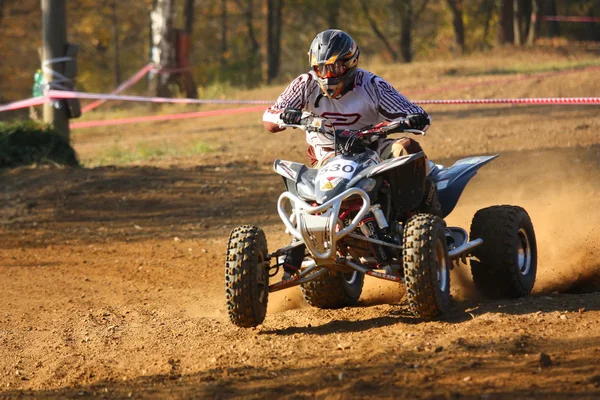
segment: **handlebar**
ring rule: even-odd
[[[354,133],[359,133],[363,136],[371,136],[383,134],[400,133],[406,132],[411,133],[415,135],[425,136],[426,132],[421,130],[413,129],[409,128],[404,125],[404,121],[395,121],[379,128],[366,128],[361,130],[351,131]],[[300,129],[304,131],[308,131],[311,126],[302,124],[279,124],[279,128],[293,128]]]

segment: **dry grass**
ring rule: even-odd
[[[147,123],[76,130],[73,134],[74,145],[84,164],[89,165],[166,162],[176,159],[180,162],[204,163],[219,157],[236,157],[240,153],[251,158],[272,160],[276,154],[301,161],[304,157],[305,144],[302,135],[279,134],[287,143],[283,147],[280,139],[272,140],[263,129],[260,112],[235,115],[231,117],[220,116],[153,123]],[[365,67],[384,77],[412,99],[451,98],[572,97],[597,96],[600,91],[600,73],[596,71],[580,71],[572,73],[504,83],[496,82],[521,76],[514,73],[498,75],[497,70],[530,72],[569,69],[598,64],[598,60],[587,48],[565,54],[564,49],[553,51],[516,51],[511,48],[492,53],[474,55],[455,60],[386,65],[365,63]],[[461,156],[461,144],[466,143],[473,149],[470,137],[477,132],[492,126],[497,128],[479,140],[477,148],[484,152],[506,150],[517,150],[536,146],[535,132],[541,129],[550,132],[555,139],[545,147],[585,145],[599,142],[600,121],[598,106],[429,106],[425,107],[434,122],[429,136],[420,140],[429,154],[436,157]],[[85,116],[83,120],[108,119],[239,107],[238,106],[206,105],[199,106],[179,105],[149,106],[141,104],[128,104],[121,108],[111,109],[105,105]],[[227,92],[233,99],[264,100],[275,99],[286,85],[276,85],[256,89]],[[141,157],[135,154],[141,146],[146,148],[169,149],[159,156]],[[220,151],[196,153],[189,151],[199,140]],[[411,91],[446,87],[455,88],[434,93],[410,95]],[[494,84],[465,88],[459,87],[469,84],[496,80]],[[116,147],[120,149],[120,155],[111,159],[105,154]],[[576,131],[581,139],[565,132]]]

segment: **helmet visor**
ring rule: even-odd
[[[313,69],[318,76],[323,79],[330,78],[335,78],[339,77],[345,73],[347,69],[346,65],[346,60],[338,60],[331,64],[323,64],[313,65]]]

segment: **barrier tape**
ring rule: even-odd
[[[86,121],[74,122],[70,124],[71,129],[97,127],[104,126],[119,125],[143,122],[163,121],[180,119],[204,117],[210,116],[238,114],[238,113],[257,112],[264,112],[265,108],[263,105],[259,107],[251,107],[234,109],[216,110],[197,112],[184,113],[164,115],[159,115],[127,118],[101,121]]]
[[[408,91],[403,91],[404,94],[414,94],[431,93],[459,89],[469,88],[493,84],[506,83],[530,79],[536,79],[565,74],[580,72],[600,70],[600,66],[547,73],[533,74],[515,78],[491,80],[467,84],[428,89]],[[147,101],[148,97],[138,96],[130,96],[126,98],[113,96],[119,91],[121,91],[133,84],[143,76],[143,74],[151,70],[160,72],[153,64],[147,64],[130,78],[116,89],[112,94],[102,98],[96,97],[90,97],[102,95],[88,93],[86,98],[91,99],[96,99],[100,102],[98,105],[108,100],[118,100]],[[167,103],[208,104],[262,104],[269,105],[274,101],[247,100],[206,100],[184,99],[169,99],[155,102]],[[0,105],[0,112],[7,111],[11,111],[32,106],[39,105],[51,100],[47,97],[38,97]],[[98,106],[90,107],[93,103],[83,108],[84,113]],[[56,98],[61,98],[57,94]]]
[[[430,105],[434,105],[447,104],[445,105],[464,104],[559,104],[563,105],[584,104],[600,104],[600,97],[580,97],[578,98],[516,98],[494,99],[460,99],[438,100],[416,100],[412,103]]]
[[[154,69],[154,66],[150,63],[143,67],[135,73],[129,78],[115,89],[111,94],[118,94],[132,86],[144,77],[150,70]],[[108,100],[98,100],[89,104],[82,108],[82,112],[85,113],[90,111],[96,108]]]
[[[259,104],[270,105],[274,103],[274,101],[261,100],[210,100],[200,99],[178,98],[150,97],[146,96],[118,95],[68,91],[60,91],[50,90],[45,93],[47,97],[55,99],[72,99],[76,98],[81,99],[102,99],[107,100],[130,101],[142,102],[161,103],[186,104]]]
[[[134,85],[142,79],[148,72],[159,73],[176,73],[186,71],[190,69],[190,67],[174,68],[159,68],[152,64],[153,63],[148,63],[115,89],[109,94],[118,94],[129,88]],[[91,111],[108,100],[98,100],[91,103],[82,108],[82,112],[85,113]]]
[[[154,116],[127,118],[114,120],[98,121],[74,122],[70,125],[72,129],[96,127],[144,122],[173,120],[178,119],[192,118],[221,115],[228,115],[249,112],[264,112],[265,106],[258,107],[231,109],[184,113]],[[531,98],[509,99],[476,99],[436,100],[418,100],[414,103],[435,105],[444,104],[454,105],[455,104],[572,104],[600,104],[600,97],[595,98]]]

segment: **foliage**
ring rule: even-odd
[[[75,166],[79,165],[76,154],[74,150],[64,136],[50,126],[44,126],[32,121],[24,122],[0,123],[0,168],[5,168],[35,164],[46,164],[48,163],[62,165]]]
[[[403,0],[399,3],[395,0],[285,0],[282,15],[282,35],[279,83],[287,82],[307,69],[306,51],[316,32],[334,27],[348,31],[360,45],[362,59],[369,62],[394,62],[390,49],[399,54],[404,8],[397,4],[412,4],[414,10],[426,5],[418,20],[411,23],[413,60],[451,58],[453,42],[452,14],[445,0]],[[267,81],[267,2],[255,0],[197,0],[194,12],[193,46],[191,53],[192,74],[202,93],[206,87],[256,87]],[[78,0],[67,3],[68,40],[80,46],[78,61],[79,71],[77,87],[80,91],[106,92],[147,63],[150,51],[149,14],[153,0],[134,0],[127,2],[115,0]],[[29,97],[34,75],[40,64],[38,49],[41,45],[41,14],[39,2],[4,0],[0,3],[0,52],[3,56],[0,65],[0,103]],[[461,0],[465,34],[465,50],[470,53],[495,47],[499,17],[499,0]],[[600,24],[560,22],[560,35],[564,40],[600,39]],[[599,16],[600,0],[556,1],[558,15]],[[184,28],[184,0],[172,0],[177,7],[175,22],[176,28]],[[145,93],[147,81],[142,80],[129,93]],[[389,43],[388,48],[375,32],[369,20],[376,22],[377,28]],[[548,35],[548,22],[543,21],[540,28],[541,36]],[[361,5],[368,4],[368,17]],[[544,0],[544,5],[556,0]],[[518,0],[525,3],[533,0]]]

